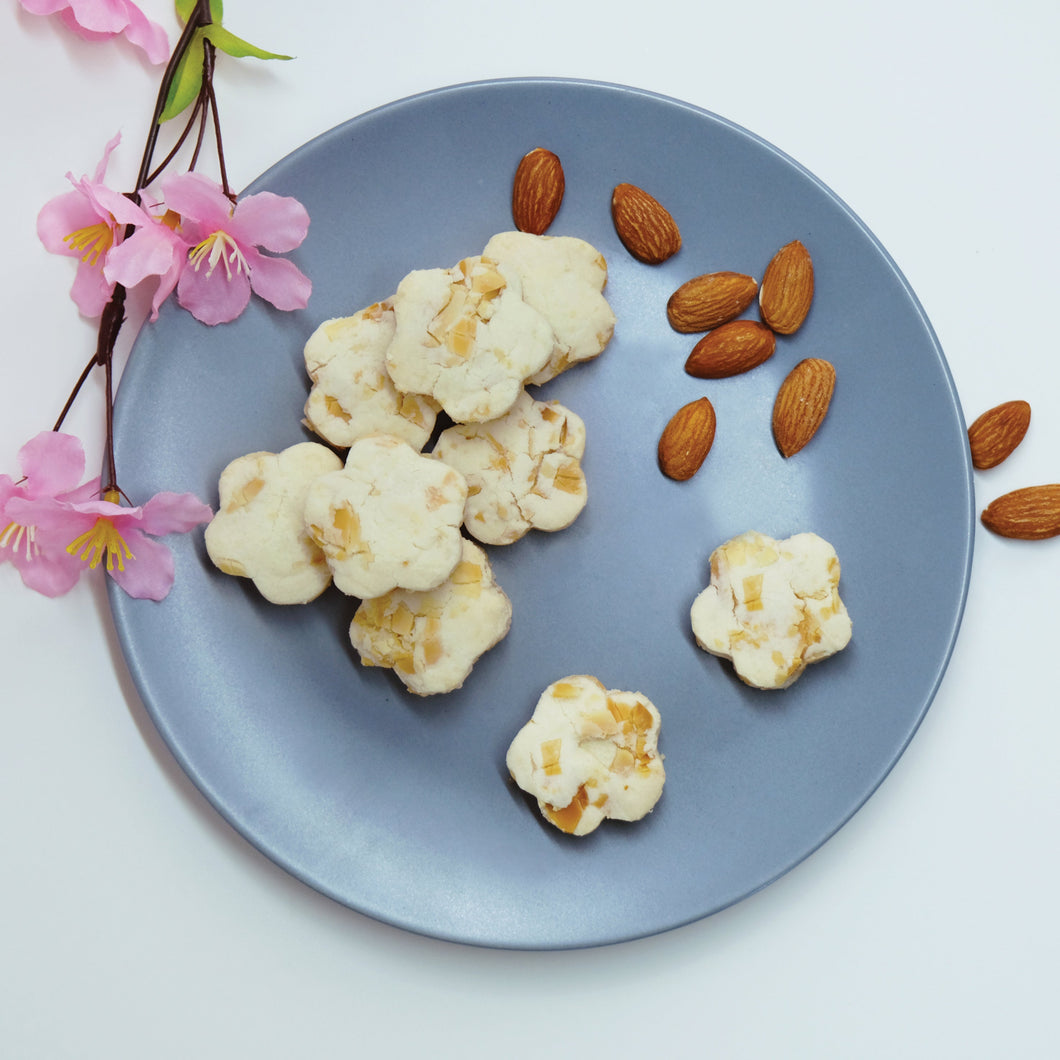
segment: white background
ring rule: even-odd
[[[1060,579],[1060,541],[1006,543],[979,528],[965,621],[945,682],[912,745],[878,792],[840,833],[787,877],[728,911],[663,936],[596,950],[540,954],[482,950],[417,937],[353,914],[295,881],[232,833],[181,773],[152,727],[127,675],[98,578],[54,602],[26,591],[11,566],[0,567],[0,849],[0,1054],[14,1058],[569,1056],[596,1054],[770,1058],[1057,1057],[1060,921],[1057,912],[1060,794],[1056,592]],[[1033,404],[1033,423],[1021,448],[1003,467],[976,475],[977,506],[1014,487],[1060,480],[1060,351],[1055,329],[1060,241],[1060,7],[1052,0],[903,0],[871,5],[840,0],[762,1],[754,5],[623,2],[459,5],[398,0],[372,8],[343,1],[228,0],[225,23],[251,42],[298,57],[289,64],[219,59],[218,89],[232,183],[238,188],[310,137],[373,106],[446,84],[513,75],[569,76],[625,83],[690,101],[753,130],[802,162],[842,197],[881,239],[920,297],[945,349],[969,422],[989,405],[1020,396]],[[131,184],[160,71],[122,42],[90,45],[6,0],[0,13],[3,246],[0,469],[13,474],[18,447],[51,423],[94,344],[94,329],[69,302],[70,262],[45,254],[34,233],[37,210],[66,187],[65,172],[90,173],[115,130],[127,138],[110,169],[112,187]],[[91,384],[68,424],[99,461],[101,390]],[[177,21],[164,0],[143,0],[143,9],[176,36]]]

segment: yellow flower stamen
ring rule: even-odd
[[[110,250],[113,244],[113,232],[110,226],[104,221],[100,221],[92,225],[82,228],[70,233],[64,237],[64,242],[68,244],[73,251],[82,252],[80,260],[92,267]]]
[[[207,279],[211,276],[218,263],[223,264],[227,279],[231,280],[233,275],[242,272],[249,272],[249,266],[237,243],[226,232],[216,231],[199,243],[189,251],[189,261],[197,272],[204,261],[208,262]]]
[[[22,541],[25,540],[25,553],[26,559],[32,561],[40,552],[35,540],[36,527],[23,525],[12,521],[0,533],[0,548],[6,548],[10,545],[13,553],[17,553]]]
[[[83,561],[87,561],[90,569],[95,569],[106,556],[106,571],[111,572],[116,564],[119,571],[124,571],[124,559],[136,559],[110,518],[99,516],[91,529],[81,535],[67,546],[67,552]],[[121,494],[116,490],[111,489],[104,492],[103,500],[117,504]]]

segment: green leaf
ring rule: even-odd
[[[197,4],[197,0],[175,0],[175,7],[178,17],[183,24],[187,23],[193,11]],[[219,25],[223,19],[223,0],[210,0],[211,19]]]
[[[202,85],[204,49],[204,38],[202,30],[196,30],[186,52],[179,63],[175,76],[168,93],[165,105],[159,119],[159,123],[169,120],[183,111],[197,99]]]
[[[208,40],[225,53],[235,58],[250,57],[266,60],[272,59],[289,60],[291,56],[269,52],[256,47],[236,36],[219,24],[219,22],[215,22],[204,28],[203,32]]]

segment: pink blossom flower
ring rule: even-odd
[[[163,178],[161,188],[167,207],[181,216],[180,232],[191,249],[177,285],[178,302],[201,321],[209,325],[232,321],[246,308],[252,291],[281,310],[305,308],[311,291],[311,281],[288,260],[263,254],[258,248],[281,254],[299,247],[308,232],[309,217],[304,207],[295,199],[266,192],[250,195],[233,205],[217,183],[195,172]]]
[[[98,201],[109,208],[115,219],[125,224],[135,225],[135,232],[109,251],[103,269],[104,277],[109,284],[119,283],[130,290],[148,278],[159,277],[152,301],[151,321],[157,320],[160,306],[173,291],[187,262],[188,245],[178,232],[179,218],[169,210],[161,216],[155,216],[134,203],[127,197],[105,188],[97,188]]]
[[[169,46],[167,34],[161,26],[149,20],[136,5],[128,0],[21,0],[22,7],[31,13],[43,16],[57,14],[66,26],[84,39],[92,41],[105,40],[122,34],[133,44],[142,49],[153,64],[165,63],[169,56]]]
[[[0,475],[0,562],[10,561],[19,572],[26,586],[50,597],[62,595],[76,584],[84,565],[67,552],[68,537],[37,525],[31,516],[21,510],[25,503],[51,499],[81,503],[98,495],[99,478],[79,486],[85,467],[85,456],[81,442],[71,435],[46,430],[32,439],[18,452],[22,478],[16,481],[7,475]]]
[[[71,295],[81,312],[90,317],[99,316],[113,294],[113,284],[104,277],[103,267],[110,249],[121,240],[123,228],[103,200],[114,203],[104,194],[109,191],[103,183],[109,157],[120,141],[120,132],[106,144],[103,157],[92,178],[85,176],[78,180],[68,173],[67,177],[75,189],[47,202],[38,215],[37,230],[41,242],[49,252],[77,258],[78,264]]]
[[[142,506],[122,506],[118,489],[107,489],[101,499],[46,498],[38,501],[24,501],[17,510],[20,515],[31,518],[39,533],[65,537],[67,554],[92,570],[103,564],[106,571],[125,592],[137,599],[161,600],[169,593],[175,578],[175,566],[171,550],[151,537],[177,532],[186,532],[211,519],[213,511],[192,494],[158,493]]]

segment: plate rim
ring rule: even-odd
[[[592,948],[619,944],[666,933],[710,917],[766,889],[801,864],[844,828],[875,794],[907,750],[933,703],[951,662],[967,605],[975,546],[976,510],[973,469],[969,452],[963,450],[962,458],[967,523],[961,544],[963,574],[959,594],[946,635],[945,650],[938,658],[932,683],[896,752],[863,797],[834,825],[829,825],[812,845],[752,889],[702,913],[666,923],[649,932],[638,931],[622,937],[541,944],[500,940],[490,941],[431,928],[366,904],[355,905],[301,867],[272,843],[255,834],[186,755],[164,715],[147,691],[150,682],[131,638],[132,602],[110,578],[106,580],[108,602],[121,656],[148,717],[187,778],[237,836],[297,880],[345,908],[376,921],[424,937],[482,948],[543,951]],[[962,430],[967,430],[966,418],[946,354],[923,304],[889,251],[855,211],[828,184],[780,147],[749,129],[707,108],[652,90],[611,81],[555,76],[516,76],[463,81],[415,92],[369,108],[317,133],[276,160],[241,190],[240,195],[250,194],[272,181],[279,170],[302,154],[361,124],[440,97],[493,89],[517,89],[522,86],[585,89],[630,95],[674,107],[716,124],[768,151],[823,193],[859,229],[895,277],[932,346],[951,407]],[[115,404],[120,411],[120,394],[126,371],[122,372]],[[129,358],[136,350],[137,336]]]

